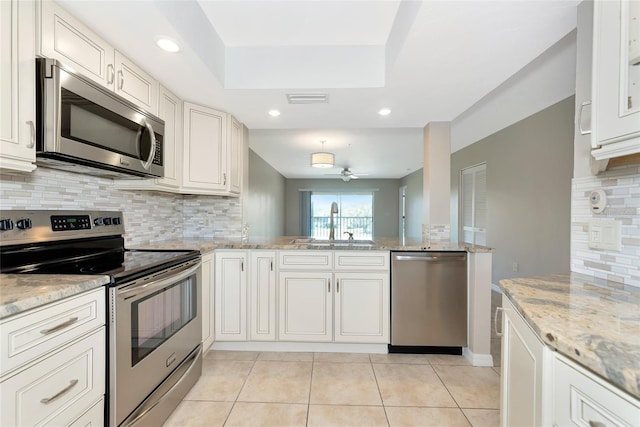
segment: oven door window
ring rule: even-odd
[[[131,336],[132,366],[134,366],[166,341],[197,316],[196,280],[194,275],[185,280],[151,294],[131,303]]]

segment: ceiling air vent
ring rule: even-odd
[[[294,94],[286,94],[287,98],[289,104],[309,104],[324,103],[328,103],[329,99],[329,95],[326,93],[298,93]]]

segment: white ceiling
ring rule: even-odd
[[[320,140],[327,140],[325,148],[336,153],[336,166],[351,166],[354,172],[369,173],[371,178],[401,177],[422,167],[422,127],[432,121],[451,121],[576,27],[576,7],[580,0],[407,1],[257,0],[252,1],[158,0],[129,1],[85,0],[58,0],[60,4],[161,81],[183,99],[232,112],[250,129],[250,147],[288,178],[323,177],[326,172],[309,167],[309,154],[320,149]],[[328,93],[329,103],[316,105],[288,105],[286,93]],[[161,52],[153,42],[158,35],[171,36],[184,47],[179,54]],[[376,112],[386,106],[393,112],[382,118]],[[275,107],[283,114],[274,118],[266,113]]]

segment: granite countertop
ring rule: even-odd
[[[0,274],[0,319],[20,313],[24,311],[38,307],[103,286],[111,281],[108,276],[85,275],[35,274]]]
[[[375,239],[373,244],[358,243],[357,239],[354,244],[342,239],[330,245],[327,241],[321,241],[301,242],[309,238],[292,236],[283,236],[271,238],[251,238],[244,242],[239,239],[189,238],[169,240],[137,245],[130,249],[193,249],[205,253],[218,249],[259,249],[282,250],[387,250],[410,251],[455,251],[478,252],[493,252],[493,248],[463,244],[434,244],[430,246],[423,246],[420,242],[410,241],[402,242],[397,238],[381,238]]]
[[[552,275],[539,277],[501,280],[500,287],[544,343],[636,397],[640,399],[640,289],[576,273],[565,275]]]

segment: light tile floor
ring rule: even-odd
[[[302,353],[210,351],[204,356],[202,376],[165,424],[166,427],[225,426],[439,426],[491,427],[499,425],[499,368],[471,367],[463,356],[436,355]]]
[[[501,305],[501,294],[492,291],[492,319],[491,352],[496,368],[472,368],[462,356],[436,355],[310,353],[246,352],[211,351],[203,358],[203,375],[165,424],[166,427],[229,426],[271,426],[275,427],[298,426],[389,426],[490,427],[499,426],[499,409],[500,339],[495,333],[493,312]]]

